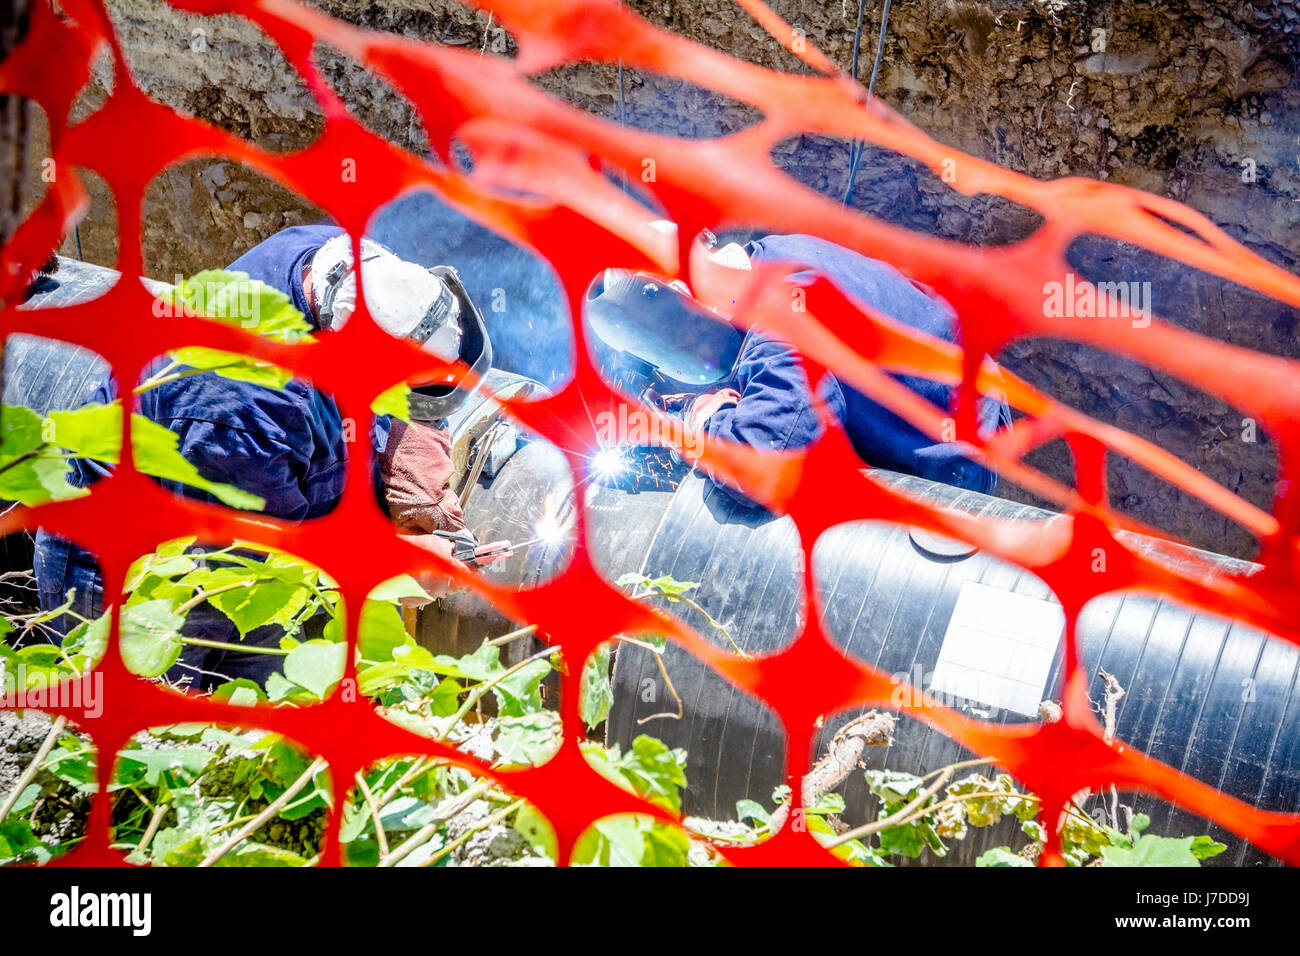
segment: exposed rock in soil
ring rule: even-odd
[[[31,818],[34,832],[42,841],[51,846],[79,837],[84,831],[90,807],[90,796],[47,771],[39,771],[28,784],[40,787],[41,794],[31,808],[22,812],[22,818]],[[29,709],[21,711],[0,710],[0,802],[8,797],[49,734],[52,722],[49,715],[39,711]]]
[[[1300,258],[1300,11],[1290,1],[1189,0],[1176,4],[1122,0],[914,0],[893,6],[877,93],[938,141],[1037,177],[1089,176],[1172,196],[1213,219],[1249,248],[1295,272]],[[320,132],[320,107],[261,34],[240,18],[187,15],[157,0],[111,0],[109,7],[136,80],[150,95],[276,151],[302,147]],[[1171,380],[1058,341],[1019,342],[1001,360],[1065,402],[1151,438],[1258,506],[1270,507],[1276,457],[1262,432],[1250,443],[1241,413]],[[200,160],[163,172],[149,193],[143,242],[150,275],[167,279],[230,259],[281,227],[322,218],[310,203],[230,162]],[[1073,265],[1085,277],[1150,281],[1158,312],[1203,334],[1281,355],[1300,356],[1297,313],[1226,283],[1113,244],[1076,243]],[[880,149],[867,149],[852,186],[855,206],[907,227],[975,244],[1008,243],[1032,230],[1037,217],[1001,199],[957,195],[927,170]],[[718,136],[753,123],[753,110],[676,80],[626,70],[621,106],[616,68],[579,64],[539,77],[541,86],[597,114],[676,136]],[[367,26],[479,49],[487,56],[513,54],[513,41],[488,17],[445,0],[319,0],[325,11]],[[1236,555],[1252,554],[1255,545],[1245,532],[1139,469],[1117,461],[1111,473],[1112,497],[1125,511],[1204,546]],[[666,0],[633,0],[631,7],[660,25],[758,64],[795,71],[804,69],[737,6]],[[328,50],[317,51],[325,72],[361,120],[405,149],[424,151],[425,138],[406,101],[360,67]],[[773,8],[839,64],[850,62],[857,5],[844,0],[775,0]],[[848,144],[808,135],[780,145],[774,159],[797,179],[838,198],[848,182]],[[87,257],[110,264],[116,256],[106,191],[94,183],[95,211],[81,231]],[[868,2],[858,69],[864,82],[870,72],[879,20],[878,3]],[[1030,460],[1068,481],[1071,463],[1062,448],[1047,448]],[[84,110],[103,95],[91,89]]]
[[[501,822],[483,826],[494,813],[502,808],[498,805],[480,799],[471,803],[447,822],[446,843],[450,843],[473,831],[466,841],[449,854],[447,865],[463,867],[476,866],[554,866],[554,861],[534,853],[524,836],[511,826]]]

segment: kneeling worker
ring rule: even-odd
[[[600,353],[614,364],[628,360],[655,368],[663,358],[680,362],[679,352],[701,347],[717,352],[718,382],[705,392],[662,396],[666,407],[682,407],[687,426],[762,450],[779,451],[807,446],[821,433],[803,361],[793,346],[755,331],[744,334],[699,315],[706,308],[690,298],[681,282],[668,283],[649,275],[608,269],[588,293],[587,316]],[[724,265],[745,270],[764,259],[800,263],[832,280],[845,294],[913,328],[949,342],[956,341],[956,314],[945,301],[909,280],[891,266],[816,237],[804,235],[769,235],[742,246],[732,243],[710,255]],[[963,455],[960,445],[938,443],[894,412],[828,374],[820,384],[820,396],[843,423],[854,448],[866,464],[990,494],[996,486],[996,474]],[[948,407],[952,390],[946,384],[914,375],[894,375],[896,379],[941,409]],[[985,436],[1010,423],[1010,411],[1004,402],[985,398],[979,404],[980,431]],[[719,488],[743,505],[753,505],[744,495],[710,475]],[[735,340],[719,346],[719,339]]]
[[[277,389],[203,372],[180,376],[141,393],[138,412],[179,435],[179,450],[205,479],[235,486],[265,499],[264,513],[291,521],[323,516],[334,507],[342,493],[347,457],[342,419],[333,400],[297,378]],[[379,459],[375,490],[398,529],[429,549],[451,559],[453,544],[433,532],[464,530],[465,523],[456,497],[447,486],[452,474],[446,418],[474,387],[439,385],[413,389],[410,424],[380,415],[370,435]],[[460,360],[479,377],[491,366],[491,349],[482,317],[450,267],[427,268],[401,259],[373,240],[363,239],[361,264],[369,312],[386,332],[409,339],[443,360]],[[286,228],[227,266],[286,294],[316,332],[338,329],[351,316],[357,302],[357,278],[350,237],[338,227],[322,225]],[[90,619],[103,613],[104,598],[95,560],[89,553],[42,530],[37,535],[35,567],[43,609],[55,609],[75,588],[74,611]],[[171,683],[207,689],[224,680],[247,677],[261,682],[283,660],[276,655],[188,646],[167,678]],[[205,602],[190,610],[182,634],[225,644],[241,643],[239,632],[225,615]],[[76,461],[72,482],[85,486],[109,472],[104,465],[84,459]],[[282,630],[270,625],[247,634],[243,643],[277,646]],[[214,500],[203,491],[166,479],[161,484],[190,498]],[[106,403],[116,398],[112,380],[105,378],[91,401]],[[450,584],[445,578],[426,582],[435,595]],[[162,358],[145,376],[156,373],[167,360]],[[499,541],[480,550],[500,549]]]

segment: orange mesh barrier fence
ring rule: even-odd
[[[1042,799],[1049,836],[1041,862],[1060,863],[1053,821],[1075,792],[1109,786],[1148,792],[1225,826],[1278,858],[1300,863],[1300,817],[1259,810],[1120,744],[1108,744],[1090,706],[1074,628],[1081,609],[1097,595],[1136,587],[1300,641],[1300,364],[1215,342],[1158,319],[1140,329],[1123,317],[1077,321],[1043,315],[1042,288],[1067,273],[1066,246],[1083,233],[1120,239],[1299,307],[1300,281],[1237,245],[1205,218],[1168,199],[1084,179],[1040,182],[941,146],[898,117],[754,0],[741,4],[815,75],[784,75],[733,59],[649,25],[614,0],[492,0],[492,12],[519,44],[513,61],[361,30],[290,0],[175,0],[193,13],[238,13],[261,28],[303,78],[324,112],[323,134],[304,150],[276,154],[150,100],[134,84],[104,8],[94,0],[61,0],[64,17],[37,3],[28,36],[0,68],[0,91],[37,101],[49,117],[52,158],[62,172],[79,165],[103,176],[119,209],[121,281],[95,302],[38,313],[14,309],[32,272],[84,212],[88,200],[75,175],[63,172],[2,251],[0,333],[32,333],[83,345],[107,357],[118,382],[131,382],[156,354],[196,344],[250,354],[292,369],[332,393],[344,418],[369,422],[369,402],[395,382],[440,372],[434,359],[360,319],[310,345],[285,345],[199,318],[153,321],[139,238],[145,187],[161,169],[194,156],[226,157],[302,194],[358,239],[375,209],[415,186],[428,186],[465,215],[546,258],[560,279],[573,317],[575,376],[550,398],[508,404],[509,415],[562,448],[576,466],[598,443],[586,404],[623,401],[600,376],[584,343],[580,304],[592,275],[613,265],[684,277],[702,299],[796,344],[812,368],[828,369],[937,437],[950,411],[928,405],[885,373],[908,369],[956,384],[956,435],[1004,477],[1057,504],[1070,519],[1015,527],[936,509],[872,479],[831,416],[815,446],[777,457],[707,441],[701,460],[797,524],[806,557],[807,622],[787,649],[751,661],[726,652],[683,624],[668,624],[598,575],[582,543],[586,520],[577,508],[578,550],[560,575],[533,590],[498,587],[403,542],[372,502],[367,455],[352,456],[344,498],[329,516],[297,525],[175,497],[132,468],[125,430],[122,466],[88,497],[7,514],[0,533],[41,525],[76,541],[100,557],[107,594],[119,593],[130,561],[178,535],[257,541],[293,552],[330,572],[347,598],[347,630],[354,647],[363,596],[384,579],[420,568],[440,567],[515,619],[534,623],[575,663],[619,632],[661,631],[781,715],[792,783],[806,771],[818,717],[846,707],[888,707],[897,687],[886,674],[845,658],[823,631],[811,575],[812,543],[832,524],[867,519],[906,523],[965,540],[1038,575],[1055,591],[1067,614],[1061,721],[1042,725],[986,725],[931,701],[909,713],[1004,767]],[[1254,417],[1278,445],[1283,480],[1271,515],[1249,504],[1156,446],[1065,407],[1008,374],[1003,388],[1026,417],[986,442],[975,433],[976,399],[994,384],[981,362],[1015,340],[1038,335],[1084,343],[1162,370]],[[853,212],[799,184],[772,165],[770,147],[800,132],[870,141],[939,169],[953,158],[960,192],[997,194],[1040,213],[1044,223],[1013,245],[980,249],[916,234]],[[384,756],[426,752],[500,779],[551,820],[563,860],[591,821],[614,812],[664,813],[602,779],[579,754],[578,665],[562,676],[563,747],[545,766],[504,774],[383,720],[366,700],[335,697],[313,707],[257,709],[255,720],[323,756],[339,782]],[[959,312],[962,348],[937,344],[850,302],[822,279],[807,288],[807,312],[791,312],[784,273],[769,266],[738,278],[690,249],[698,231],[754,222],[775,231],[810,233],[893,263],[949,300]],[[683,141],[641,132],[584,113],[539,90],[529,77],[575,61],[617,63],[688,81],[753,106],[763,114],[754,126],[719,140]],[[1161,546],[1138,554],[1114,533],[1141,529],[1108,506],[1104,468],[1110,454],[1123,455],[1240,523],[1261,541],[1259,573],[1239,577]],[[130,675],[117,650],[117,621],[102,665],[104,713],[78,720],[106,756],[143,728],[188,720],[248,724],[249,710],[173,693]],[[357,123],[312,62],[314,43],[323,42],[372,70],[413,103],[440,163],[403,152]],[[764,844],[723,852],[734,863],[823,864],[835,861],[809,834],[788,826]],[[103,759],[87,839],[58,865],[121,864],[109,838],[111,760]],[[676,241],[646,228],[646,211],[600,171],[601,162],[637,181],[648,156],[657,168],[649,189],[680,228]],[[104,46],[115,60],[116,83],[107,103],[82,122],[69,126],[68,112]],[[1050,479],[1022,461],[1030,450],[1064,437],[1077,462],[1073,488]],[[336,802],[321,861],[337,865],[342,801]],[[475,155],[472,172],[449,162],[454,139]],[[682,427],[664,418],[664,431],[687,453]],[[356,182],[340,182],[343,163],[355,163]],[[1093,569],[1095,548],[1110,556],[1103,571]]]

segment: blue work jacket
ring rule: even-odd
[[[807,446],[821,431],[812,407],[810,385],[797,351],[787,343],[751,333],[741,351],[730,385],[742,395],[739,404],[722,408],[708,419],[708,432],[761,449],[778,451]],[[952,312],[892,267],[820,238],[804,235],[770,235],[748,244],[747,251],[753,261],[778,260],[801,263],[835,283],[845,294],[909,326],[949,342],[957,340]],[[937,442],[871,398],[827,375],[818,386],[829,408],[843,423],[856,451],[867,464],[987,493],[996,488],[996,474],[965,457],[953,445]],[[896,379],[942,409],[950,407],[950,386],[912,375],[895,375]],[[1004,402],[981,400],[980,428],[987,435],[1011,418]],[[722,486],[733,497],[742,500],[735,490]]]
[[[262,513],[289,520],[306,520],[331,511],[343,491],[347,458],[343,421],[333,400],[297,378],[279,390],[204,372],[179,378],[141,394],[138,412],[178,434],[180,452],[208,480],[234,485],[266,500]],[[228,270],[243,272],[289,295],[295,307],[313,320],[301,283],[302,265],[329,239],[343,232],[338,226],[295,226],[275,234],[230,264]],[[102,588],[95,559],[78,546],[40,530],[36,538],[35,566],[42,607],[48,610],[62,605],[69,590],[76,589],[73,609],[87,618],[103,613]],[[211,615],[193,614],[187,632],[197,626],[207,637],[232,642],[233,625],[215,612]],[[77,460],[71,482],[85,487],[109,471],[96,461]],[[104,403],[117,397],[113,381],[106,378],[90,401]],[[384,417],[371,428],[371,440],[381,449],[387,439],[389,420]],[[161,484],[191,498],[214,500],[204,492],[169,480]],[[164,356],[144,372],[151,375],[169,362]],[[62,618],[53,624],[62,631],[76,622]]]

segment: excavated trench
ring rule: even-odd
[[[1067,0],[903,0],[892,6],[877,94],[941,142],[1039,178],[1087,175],[1175,197],[1208,216],[1252,250],[1294,272],[1300,265],[1300,11],[1290,2]],[[109,7],[135,79],[151,96],[274,150],[292,150],[311,142],[322,126],[319,106],[263,34],[239,17],[183,14],[157,0],[110,0]],[[1276,480],[1276,450],[1237,410],[1166,375],[1060,340],[1019,341],[999,358],[1015,371],[1074,407],[1152,439],[1256,505],[1270,507]],[[232,162],[198,160],[162,172],[148,192],[143,240],[149,275],[166,280],[226,262],[280,228],[324,218],[310,203]],[[545,381],[561,378],[564,358],[536,348],[563,324],[545,266],[445,213],[434,235],[420,206],[418,216],[389,211],[386,238],[412,256],[454,262],[481,296],[502,288],[519,307],[493,330],[506,366]],[[1204,274],[1108,241],[1083,239],[1071,251],[1072,264],[1084,277],[1150,282],[1156,312],[1203,334],[1280,355],[1300,356],[1298,312]],[[1037,215],[999,197],[958,195],[928,170],[887,150],[867,148],[852,187],[855,207],[910,228],[975,244],[1009,243],[1033,230]],[[720,136],[754,121],[752,108],[678,80],[627,70],[621,105],[617,69],[581,64],[539,76],[539,85],[589,111],[645,129],[685,137]],[[1116,459],[1110,474],[1112,499],[1123,511],[1203,547],[1248,558],[1257,545],[1246,531],[1134,465]],[[446,0],[318,0],[325,11],[365,26],[511,56],[515,44],[495,20]],[[804,68],[736,6],[664,0],[633,0],[636,11],[668,29],[762,65],[794,71]],[[423,152],[425,137],[407,101],[358,65],[323,47],[316,54],[341,96],[368,126],[404,148]],[[850,63],[857,6],[848,0],[776,1],[773,8],[838,63]],[[838,198],[848,184],[848,143],[804,135],[779,145],[773,159],[795,178]],[[109,266],[116,258],[116,218],[104,185],[91,176],[94,209],[79,231],[83,256]],[[1070,456],[1060,441],[1036,452],[1031,461],[1059,479],[1071,480]],[[869,74],[880,20],[876,3],[866,3],[859,76]],[[76,110],[93,110],[111,79],[106,61]],[[1004,494],[1034,503],[1032,496],[1004,486]],[[33,177],[28,202],[41,193]],[[61,252],[76,254],[71,236]]]
[[[1286,2],[1067,0],[899,0],[892,6],[877,94],[941,143],[1037,177],[1083,176],[1116,182],[1177,199],[1206,215],[1247,247],[1292,272],[1300,269],[1300,9]],[[273,150],[289,151],[309,144],[321,129],[320,107],[262,34],[241,18],[186,15],[157,0],[108,0],[135,81],[151,96]],[[1277,477],[1274,447],[1236,410],[1165,375],[1086,347],[1058,341],[1020,341],[998,359],[1041,388],[1077,409],[1153,440],[1257,506],[1270,507]],[[149,276],[165,280],[224,263],[281,228],[325,218],[312,204],[236,164],[212,158],[161,172],[149,191],[142,239]],[[385,213],[374,224],[381,238],[411,258],[458,265],[476,298],[505,287],[514,305],[492,330],[507,367],[550,383],[564,377],[564,318],[546,267],[420,195]],[[1070,251],[1074,268],[1089,279],[1150,281],[1155,311],[1201,334],[1278,355],[1300,357],[1300,313],[1223,281],[1108,240],[1082,239]],[[1037,215],[997,197],[959,195],[921,165],[883,149],[866,148],[852,184],[853,204],[866,213],[926,233],[984,246],[1015,241],[1035,229]],[[627,70],[621,88],[615,68],[581,64],[538,77],[539,85],[588,111],[641,128],[682,137],[722,136],[755,120],[749,107],[678,80]],[[1221,554],[1249,558],[1256,544],[1245,531],[1138,467],[1116,459],[1110,474],[1112,500],[1133,516]],[[444,0],[321,0],[315,5],[357,24],[510,56],[514,42],[488,17]],[[630,0],[632,8],[660,25],[752,62],[793,72],[803,68],[736,6],[669,0]],[[323,48],[318,59],[345,101],[368,126],[403,148],[422,153],[428,144],[408,103],[360,66]],[[845,0],[775,0],[773,8],[839,64],[850,62],[858,6]],[[839,198],[849,183],[848,143],[805,135],[779,145],[773,161],[809,187]],[[105,186],[89,172],[92,211],[79,229],[80,253],[89,261],[112,266],[117,258],[116,214]],[[39,158],[44,155],[43,118],[33,109],[25,206],[40,197]],[[1034,453],[1030,461],[1064,482],[1071,478],[1070,456],[1059,442]],[[879,25],[879,9],[867,3],[859,76],[867,80]],[[112,78],[106,60],[76,109],[83,116],[99,104]],[[4,731],[27,748],[30,728],[6,725]],[[1004,484],[999,493],[1032,504],[1034,497]],[[71,236],[60,252],[78,253]]]

